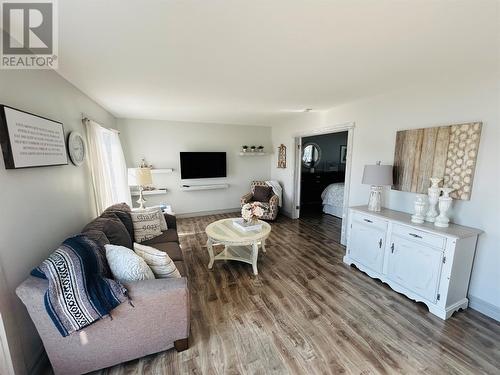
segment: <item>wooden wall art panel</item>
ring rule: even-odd
[[[427,194],[427,189],[430,185],[429,177],[443,177],[443,186],[455,189],[450,195],[453,199],[469,200],[471,195],[474,173],[482,126],[479,122],[438,127],[398,131],[396,137],[396,143],[394,161],[394,189],[404,191]]]

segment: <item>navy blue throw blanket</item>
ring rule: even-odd
[[[59,331],[64,337],[89,325],[107,315],[116,307],[127,299],[127,291],[120,283],[103,277],[102,275],[104,267],[100,246],[85,235],[78,235],[68,239],[38,267],[31,272],[33,276],[48,279],[48,287],[44,299],[47,312]]]

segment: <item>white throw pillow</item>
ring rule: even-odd
[[[106,253],[106,257],[114,279],[120,282],[130,282],[135,281],[155,279],[155,277],[152,271],[145,261],[132,250],[123,246],[107,244],[109,245],[105,245]]]
[[[166,252],[161,251],[149,246],[134,243],[134,249],[135,253],[145,260],[147,264],[151,269],[157,278],[180,278],[181,276],[175,264]]]
[[[130,212],[133,223],[134,229],[135,242],[140,243],[158,236],[162,234],[161,228],[160,213],[159,209],[154,211],[134,211]]]

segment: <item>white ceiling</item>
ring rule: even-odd
[[[325,110],[343,102],[403,87],[444,75],[456,76],[480,69],[494,69],[499,62],[499,2],[495,0],[448,1],[444,0],[346,0],[342,1],[296,0],[181,0],[177,1],[87,0],[59,1],[60,37],[60,74],[118,117],[267,125],[286,111],[307,108]]]

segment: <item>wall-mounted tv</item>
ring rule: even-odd
[[[226,177],[226,152],[180,152],[181,178],[186,179],[213,178]]]

